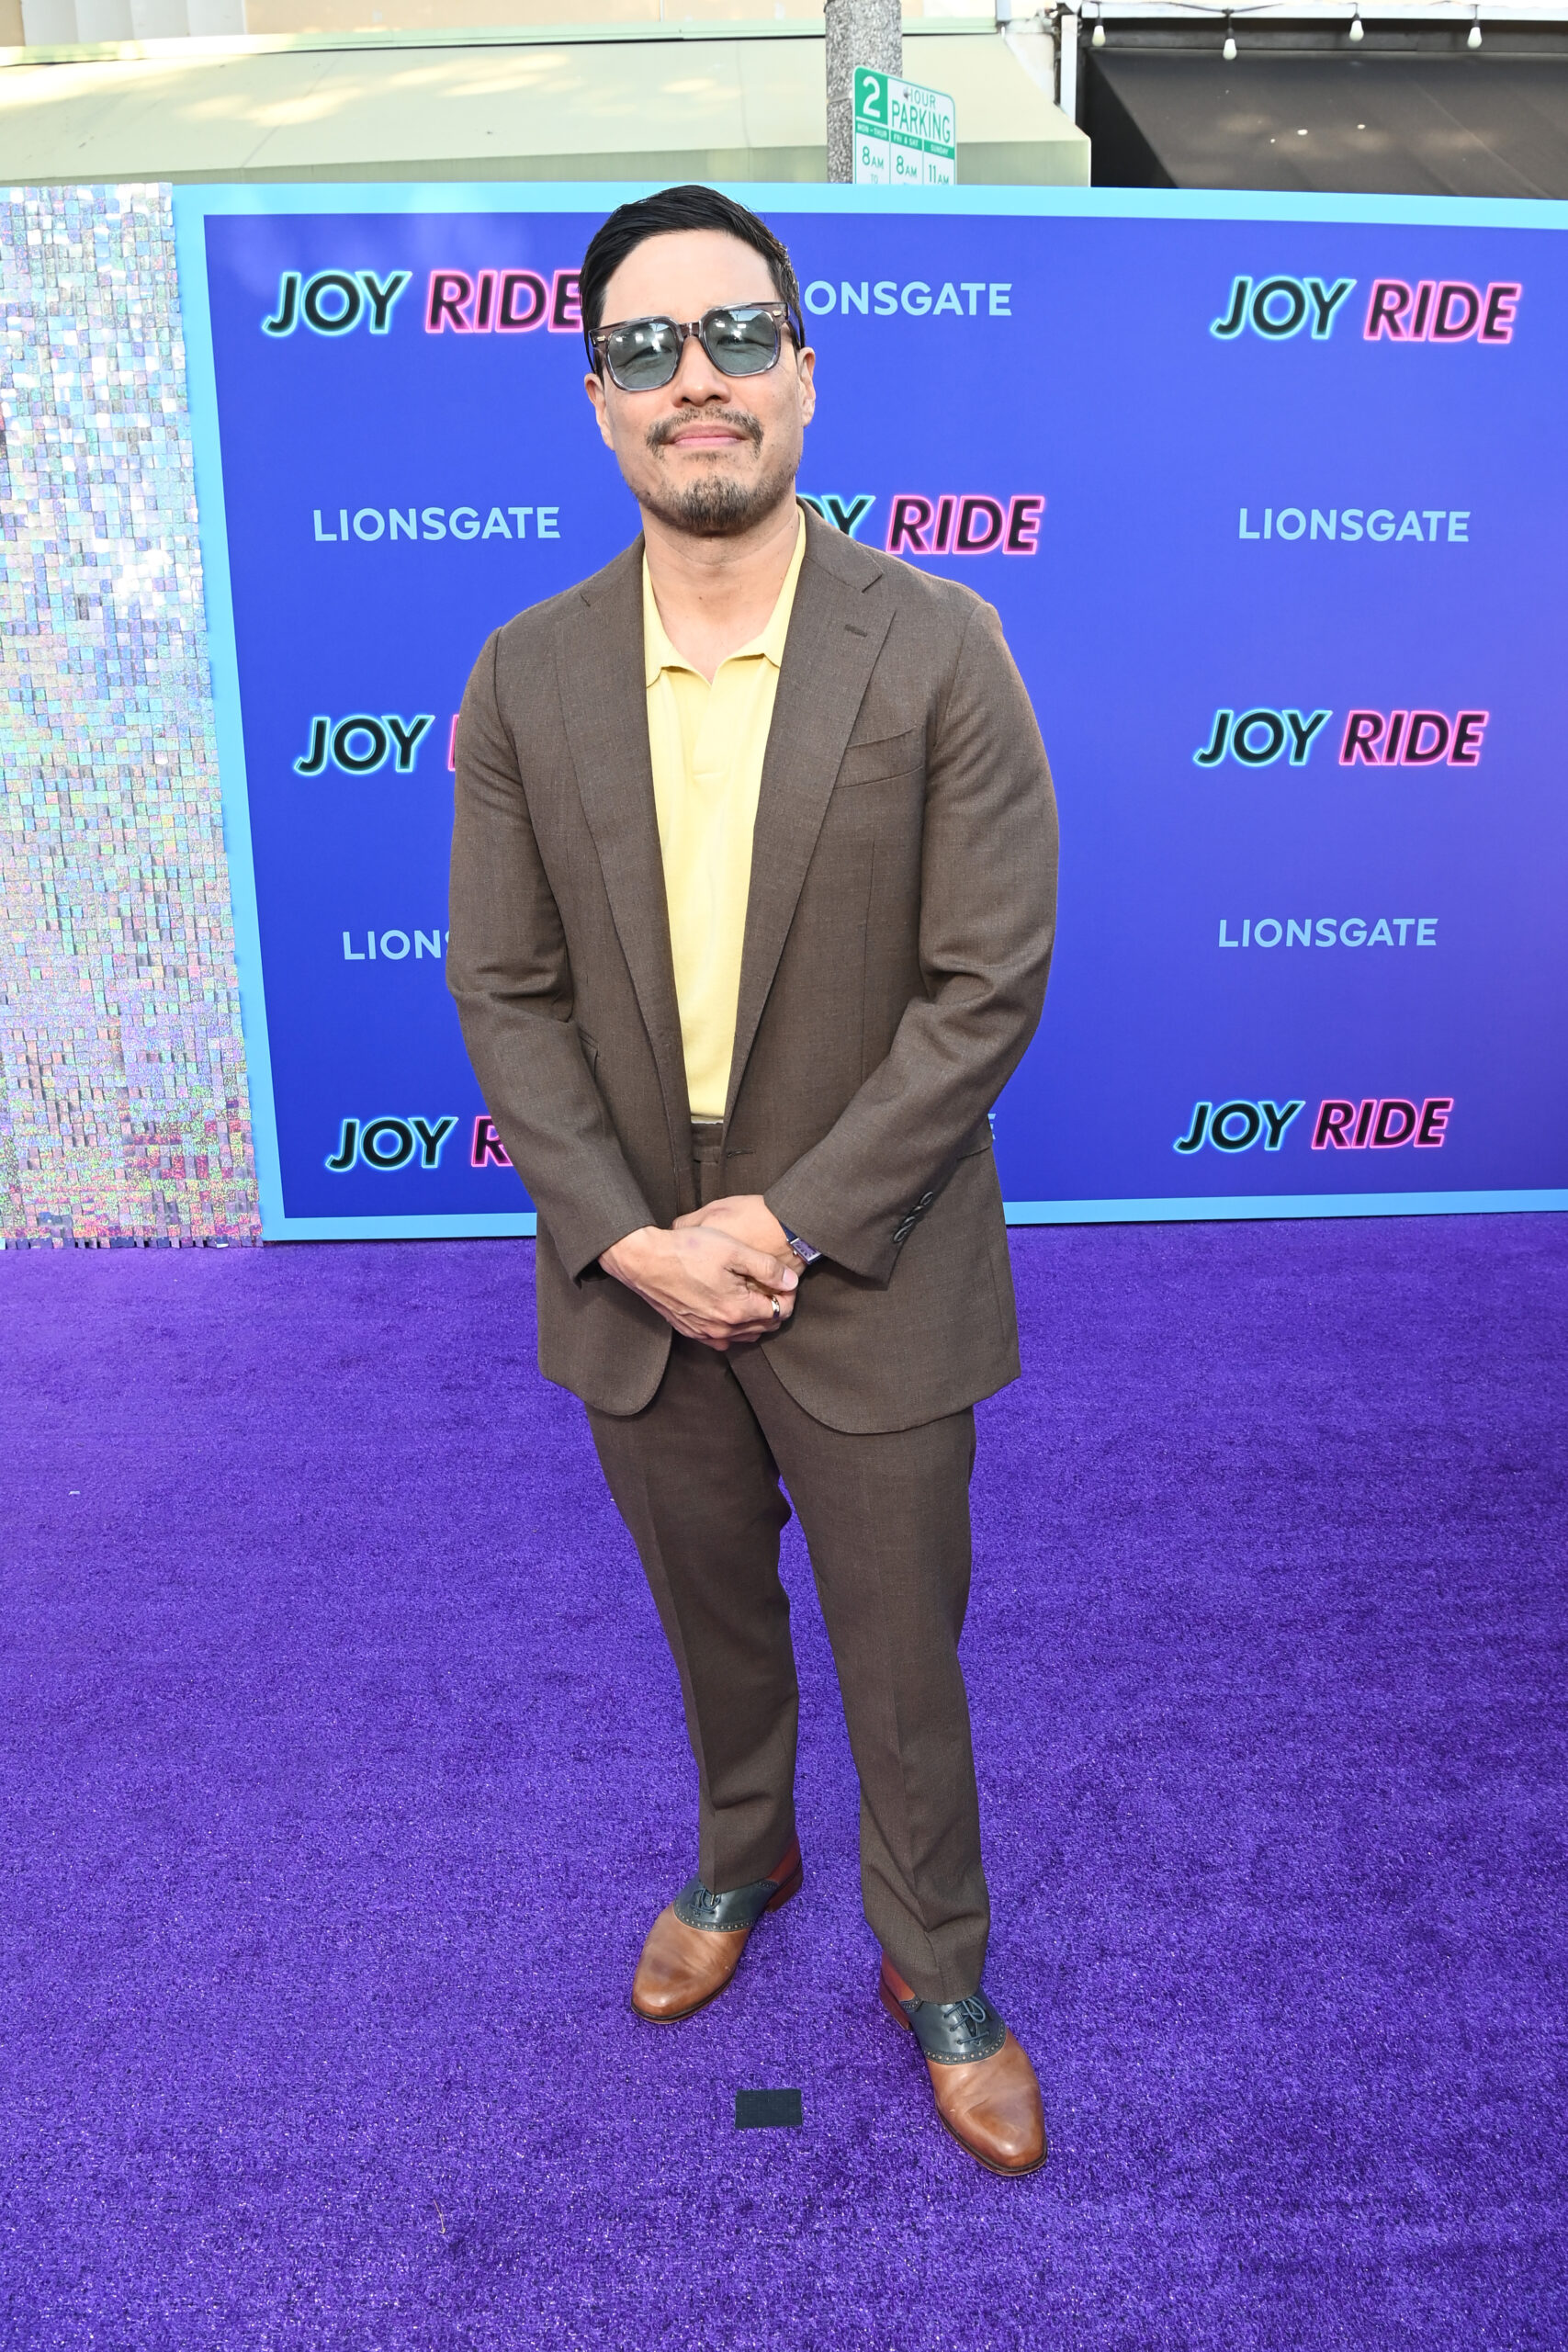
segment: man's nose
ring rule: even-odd
[[[682,347],[681,357],[671,389],[687,400],[728,399],[728,380],[713,363],[695,334],[687,336]]]

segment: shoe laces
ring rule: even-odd
[[[976,1995],[950,2004],[915,2004],[914,2007],[929,2006],[952,2018],[955,2024],[967,2028],[977,2035],[987,2023],[989,2012],[987,2004],[982,1996]]]

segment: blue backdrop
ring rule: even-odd
[[[994,1114],[999,1169],[1013,1216],[1027,1220],[1568,1205],[1568,928],[1562,916],[1568,668],[1560,650],[1568,481],[1568,252],[1552,206],[982,189],[910,197],[794,187],[740,190],[786,237],[806,287],[820,388],[800,487],[862,542],[963,579],[997,605],[1039,714],[1060,793],[1064,837],[1060,945],[1043,1030]],[[574,273],[589,233],[624,188],[258,189],[175,190],[221,751],[265,1231],[269,1236],[528,1230],[527,1204],[491,1139],[442,975],[452,723],[473,657],[493,625],[596,569],[634,535],[637,518],[584,401]]]

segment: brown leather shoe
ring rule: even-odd
[[[953,2139],[990,2172],[1008,2177],[1032,2173],[1045,2162],[1047,2151],[1038,2082],[1029,2059],[982,1992],[961,2003],[920,2003],[884,1955],[878,1989],[882,2003],[897,2023],[914,2032],[926,2056],[939,2119]]]
[[[763,1913],[777,1910],[799,1890],[804,1877],[797,1838],[777,1867],[766,1879],[716,1895],[694,1876],[676,1899],[659,1915],[648,1935],[634,1977],[630,1999],[633,2011],[650,2021],[670,2024],[690,2016],[718,1996],[733,1977],[751,1930]]]

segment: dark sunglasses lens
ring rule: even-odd
[[[715,365],[728,376],[741,377],[767,371],[777,359],[780,345],[778,323],[766,309],[744,307],[712,311],[704,321],[704,343]]]
[[[660,390],[672,379],[679,362],[680,340],[672,322],[665,319],[647,319],[628,322],[616,328],[606,339],[604,354],[613,379],[625,390]]]

